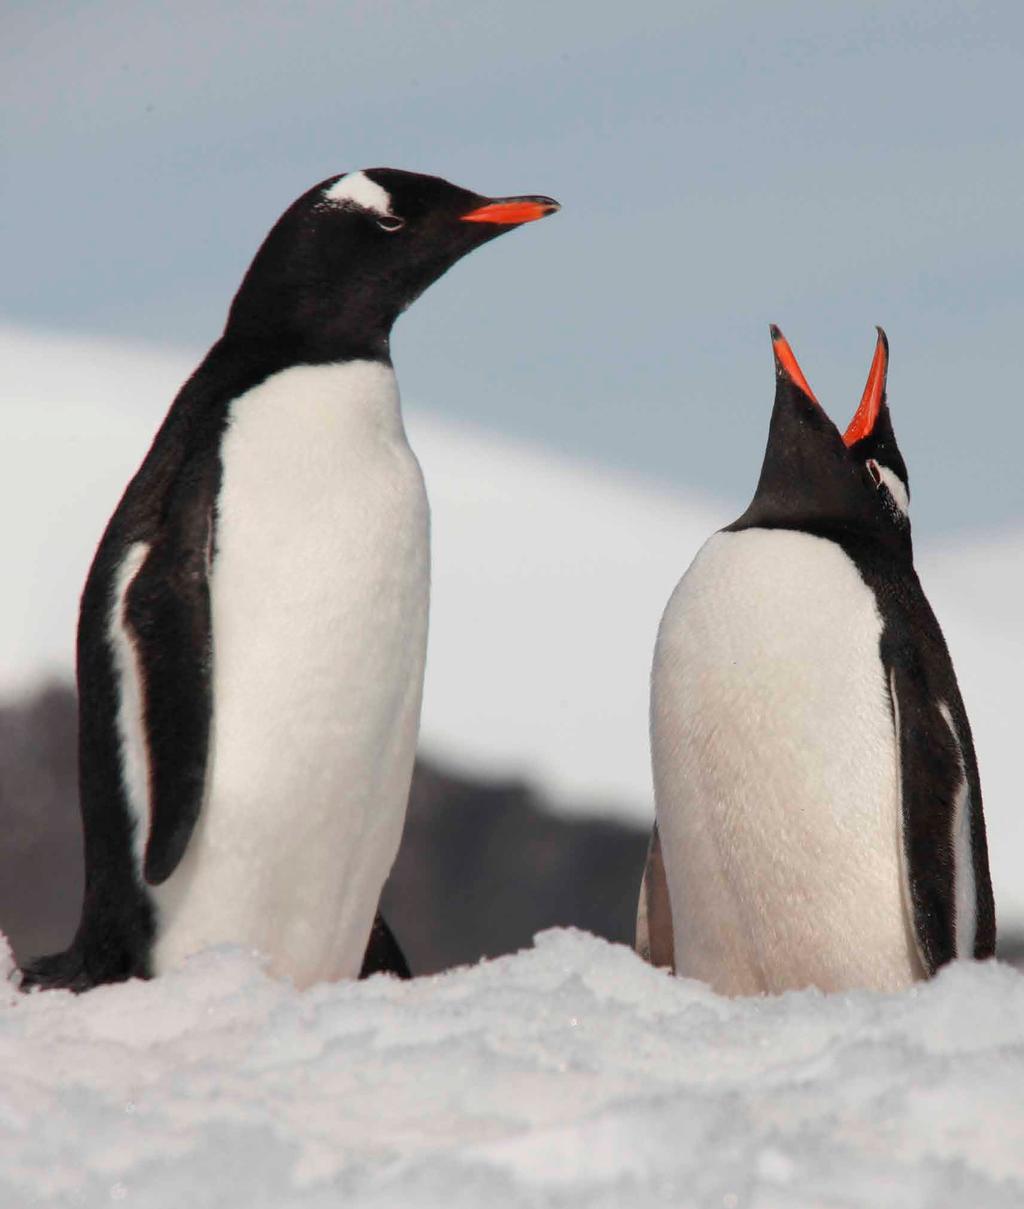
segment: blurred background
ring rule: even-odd
[[[1024,540],[1022,262],[1024,11],[1008,3],[650,3],[622,6],[563,3],[115,3],[0,5],[0,95],[3,99],[0,336],[4,588],[0,605],[0,922],[23,952],[63,944],[76,918],[79,884],[70,679],[78,593],[100,531],[181,381],[219,332],[229,301],[259,241],[284,206],[319,178],[377,164],[435,173],[486,194],[547,192],[564,203],[560,215],[502,239],[460,264],[399,321],[393,343],[413,444],[423,463],[434,512],[435,586],[420,773],[388,902],[415,966],[425,970],[525,943],[537,926],[573,922],[626,939],[652,813],[646,742],[647,673],[660,609],[703,538],[741,511],[756,482],[773,391],[768,321],[782,324],[815,391],[841,427],[856,408],[880,322],[891,338],[890,404],[911,475],[918,564],[958,666],[979,749],[998,905],[1005,935],[1024,927],[1024,822],[1014,750],[1022,730]]]

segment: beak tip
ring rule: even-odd
[[[781,383],[786,382],[800,390],[814,403],[818,402],[781,330],[775,323],[769,325],[771,334],[777,381]]]

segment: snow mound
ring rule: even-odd
[[[1020,1087],[1024,1086],[1024,977],[999,963],[955,965],[931,982],[903,995],[806,993],[733,1001],[645,966],[628,950],[573,931],[552,931],[539,936],[535,950],[405,985],[384,977],[299,991],[267,977],[254,956],[236,949],[212,950],[160,981],[101,988],[78,999],[61,991],[22,997],[9,988],[0,1002],[0,1203],[7,1205],[125,1205],[212,1207],[444,1206],[448,1209],[511,1206],[1011,1206],[1024,1198]]]

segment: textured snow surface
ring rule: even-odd
[[[78,998],[59,991],[23,997],[8,989],[0,1003],[0,1202],[5,1206],[305,1207],[656,1206],[770,1207],[1020,1205],[1024,1191],[1024,977],[1007,966],[960,964],[908,994],[794,995],[731,1001],[645,966],[628,950],[573,931],[543,933],[532,951],[405,985],[385,978],[297,991],[266,976],[254,958],[238,949],[213,950],[159,981],[102,988]]]

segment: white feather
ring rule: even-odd
[[[887,488],[901,514],[905,516],[909,514],[909,497],[906,486],[894,471],[880,463],[876,463],[880,477]]]
[[[344,175],[324,192],[324,197],[332,203],[353,205],[384,217],[392,216],[390,195],[385,189],[365,175],[364,171],[356,171]]]
[[[136,649],[124,619],[125,598],[132,582],[145,561],[150,549],[148,544],[140,542],[129,547],[115,575],[112,604],[108,627],[108,638],[113,658],[113,666],[118,685],[118,705],[116,722],[120,753],[122,781],[131,817],[133,850],[140,879],[145,848],[148,841],[150,822],[148,747],[146,741],[141,675]]]
[[[857,986],[898,989],[923,976],[901,891],[896,743],[879,648],[881,624],[873,595],[839,545],[794,531],[755,530],[716,534],[703,547],[669,601],[658,636],[652,680],[652,745],[657,812],[672,908],[677,973],[701,978],[725,993],[777,992],[810,984],[827,991]]]
[[[419,466],[405,439],[393,370],[374,361],[321,367],[298,366],[273,377],[234,402],[221,450],[223,471],[211,581],[215,712],[207,794],[194,836],[178,869],[155,893],[160,923],[153,962],[157,973],[211,942],[236,940],[267,953],[273,970],[299,983],[357,975],[379,896],[401,836],[418,730],[427,632],[429,584],[428,508]]]
[[[959,735],[947,703],[941,702],[939,707],[956,744],[960,778],[955,795],[951,839],[954,858],[955,914],[955,951],[958,958],[973,958],[977,923],[977,900],[970,818],[970,794]]]

